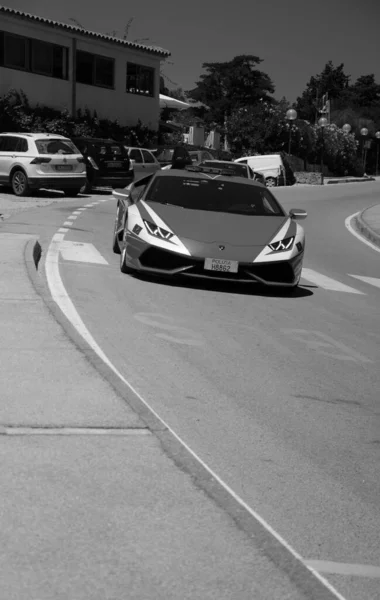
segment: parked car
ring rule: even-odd
[[[161,168],[161,166],[157,159],[151,150],[143,148],[124,146],[127,152],[133,166],[134,171],[135,181],[152,173],[153,173]]]
[[[265,185],[265,180],[264,176],[260,173],[253,171],[249,165],[244,163],[238,163],[230,161],[226,161],[213,159],[214,160],[206,160],[201,162],[198,166],[203,167],[211,167],[220,168],[226,171],[230,171],[237,176],[241,176],[250,179],[255,180]]]
[[[60,135],[44,133],[0,133],[0,184],[11,186],[14,194],[18,196],[25,196],[30,194],[32,190],[44,188],[61,190],[68,196],[76,196],[85,182],[86,172],[83,156],[70,139]]]
[[[261,173],[265,179],[265,185],[269,187],[289,185],[293,185],[295,182],[294,174],[288,162],[284,156],[280,154],[273,154],[269,155],[259,155],[244,157],[235,160],[234,162],[247,164],[254,170]]]
[[[134,172],[128,155],[122,143],[109,139],[102,139],[86,137],[80,137],[71,139],[83,155],[86,166],[86,179],[81,189],[81,193],[90,193],[93,188],[100,187],[124,187],[130,184],[134,179]]]

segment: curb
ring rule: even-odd
[[[333,184],[356,183],[357,182],[362,183],[360,182],[364,183],[370,181],[376,181],[376,179],[372,177],[369,177],[365,179],[348,179],[333,181],[334,180],[327,181],[326,185]]]
[[[368,225],[363,217],[364,213],[369,209],[367,208],[356,216],[354,220],[355,226],[360,233],[369,241],[375,245],[380,249],[380,234],[375,231]],[[373,208],[372,206],[368,208]],[[373,205],[376,206],[378,205]]]
[[[255,512],[243,503],[221,483],[217,475],[212,472],[174,432],[170,430],[153,410],[129,390],[116,374],[95,352],[75,329],[52,298],[43,277],[39,274],[38,269],[43,252],[38,239],[31,239],[25,247],[24,260],[29,278],[35,290],[67,337],[96,371],[116,392],[119,396],[141,419],[156,438],[164,452],[177,468],[185,472],[191,477],[193,484],[234,520],[238,528],[245,533],[252,543],[284,573],[295,584],[296,588],[311,600],[345,600],[330,584],[326,579],[310,566],[289,546],[280,541],[275,532],[270,530]]]

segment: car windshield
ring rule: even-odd
[[[66,140],[50,138],[48,139],[44,139],[36,140],[36,146],[39,154],[63,154],[67,155],[74,154],[80,154],[80,152],[76,146],[69,140]]]
[[[95,143],[94,142],[94,147],[96,152],[101,155],[120,155],[125,154],[126,151],[125,151],[123,146],[117,144]]]
[[[145,201],[171,205],[188,209],[230,213],[260,216],[284,216],[284,212],[270,192],[265,188],[248,183],[240,183],[218,179],[162,176],[155,179],[149,189]]]
[[[205,166],[210,167],[223,169],[223,171],[230,171],[234,175],[243,177],[248,178],[248,173],[247,166],[236,163],[228,162],[224,163],[215,161],[206,160],[201,163],[201,166]]]

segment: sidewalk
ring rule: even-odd
[[[355,221],[355,225],[358,230],[364,237],[370,241],[375,245],[380,248],[380,204],[378,204],[373,206],[366,209],[356,216]]]
[[[85,355],[72,343],[54,317],[39,293],[34,261],[35,239],[33,235],[2,233],[0,228],[0,446],[2,458],[2,472],[0,492],[0,525],[2,536],[0,555],[2,598],[53,600],[63,597],[67,600],[125,600],[268,599],[337,598],[291,552],[260,532],[260,525],[241,508],[232,519],[232,498],[217,501],[217,481],[190,473],[178,453],[174,462],[163,449],[158,437],[95,369]]]

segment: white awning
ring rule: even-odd
[[[174,109],[183,110],[190,108],[190,104],[162,94],[159,95],[159,100],[160,108],[165,108],[165,107]]]

